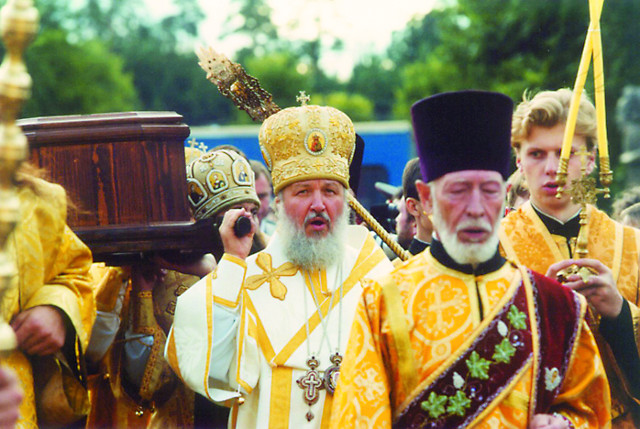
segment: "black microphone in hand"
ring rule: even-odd
[[[233,227],[234,234],[239,238],[241,238],[247,235],[251,232],[252,226],[251,221],[248,217],[240,216],[236,221]]]

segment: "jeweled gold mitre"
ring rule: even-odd
[[[266,164],[271,171],[273,185],[275,194],[291,183],[311,179],[330,179],[340,181],[347,189],[349,185],[349,168],[355,149],[355,133],[353,123],[347,115],[331,106],[304,105],[284,109],[268,117],[262,124],[259,135],[259,144]]]
[[[190,163],[187,167],[187,197],[196,220],[208,218],[230,208],[235,204],[243,202],[255,202],[259,207],[260,203],[255,190],[255,176],[248,161],[240,155],[233,151],[224,149],[220,149],[215,151],[206,153]]]

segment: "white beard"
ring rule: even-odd
[[[278,218],[277,227],[279,235],[284,247],[285,257],[295,265],[306,270],[323,269],[341,260],[344,254],[345,240],[349,216],[349,209],[345,199],[345,205],[341,214],[330,224],[331,230],[325,237],[310,237],[306,235],[304,227],[300,228],[294,222],[286,213],[281,206],[277,207]]]
[[[501,218],[499,215],[492,227],[487,220],[469,221],[455,226],[455,231],[450,231],[443,217],[439,206],[434,197],[433,202],[433,217],[432,221],[434,228],[437,232],[445,250],[454,261],[461,265],[468,264],[476,265],[487,261],[492,258],[497,250],[499,238],[497,233]],[[479,243],[463,243],[458,240],[457,232],[462,229],[473,226],[484,228],[492,231],[492,233],[486,241]],[[504,213],[504,203],[502,210]]]

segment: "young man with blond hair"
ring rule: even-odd
[[[586,205],[587,223],[584,227],[588,240],[588,258],[576,259],[575,252],[576,238],[581,228],[579,221],[582,206],[572,201],[567,191],[558,199],[556,175],[572,94],[567,88],[554,91],[544,91],[522,101],[515,110],[512,128],[512,146],[516,156],[516,162],[529,187],[530,201],[511,213],[502,222],[501,243],[507,256],[553,278],[562,270],[572,265],[588,268],[593,275],[585,279],[575,274],[565,279],[565,286],[577,291],[587,299],[593,314],[591,326],[596,338],[605,366],[611,389],[613,427],[638,427],[640,423],[640,359],[637,345],[640,340],[640,329],[637,322],[640,317],[638,284],[640,277],[639,256],[640,232],[616,222],[592,205]],[[594,170],[597,144],[596,111],[590,100],[584,94],[580,100],[575,132],[567,172],[567,187],[580,176],[583,161],[588,175]]]

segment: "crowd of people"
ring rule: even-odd
[[[258,137],[264,160],[250,160],[237,148],[226,146],[203,151],[187,147],[185,192],[195,220],[213,219],[222,243],[209,253],[195,253],[177,258],[161,253],[150,254],[129,267],[92,263],[91,252],[64,222],[69,204],[62,188],[44,180],[26,164],[17,176],[22,218],[7,243],[17,265],[17,276],[1,302],[18,341],[16,350],[0,357],[0,427],[363,428],[568,428],[640,428],[640,260],[640,191],[631,188],[615,202],[613,219],[594,206],[578,204],[566,192],[558,199],[557,172],[572,92],[564,88],[528,96],[516,106],[504,93],[473,90],[437,94],[418,101],[410,108],[417,156],[407,162],[395,201],[398,208],[396,238],[412,257],[403,261],[381,247],[373,231],[349,209],[364,145],[348,115],[334,108],[307,104],[278,111],[263,122]],[[571,153],[586,153],[586,161],[575,155],[568,162],[567,184],[594,170],[598,149],[595,107],[585,94],[581,97]],[[586,237],[587,258],[576,256],[577,235]]]

